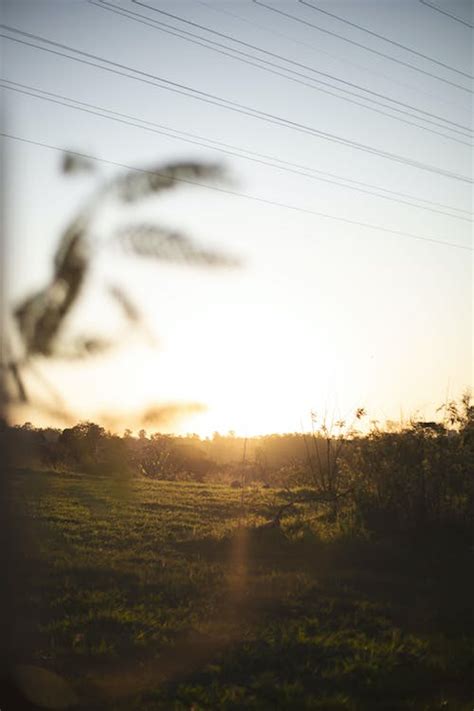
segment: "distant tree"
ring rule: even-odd
[[[386,432],[375,428],[364,438],[359,439],[354,448],[351,466],[354,476],[353,499],[358,516],[367,528],[388,533],[398,530],[426,530],[432,527],[454,525],[466,530],[471,529],[474,512],[474,440],[472,436],[474,419],[470,396],[466,393],[459,402],[453,401],[442,406],[443,422],[412,421],[409,425],[397,432]]]

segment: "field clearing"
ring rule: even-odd
[[[68,681],[82,709],[243,709],[398,710],[472,709],[473,633],[472,626],[472,557],[448,541],[380,543],[352,540],[305,516],[284,518],[282,529],[256,530],[285,502],[284,491],[257,488],[242,492],[223,485],[105,478],[80,474],[18,470],[10,474],[23,564],[19,569],[21,584],[16,608],[18,657],[25,663],[55,671]]]

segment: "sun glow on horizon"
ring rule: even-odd
[[[24,370],[28,394],[46,404],[44,409],[19,406],[10,414],[17,422],[52,423],[93,420],[118,433],[125,428],[204,435],[233,431],[244,436],[302,430],[313,409],[343,419],[362,406],[372,419],[398,421],[403,413],[435,420],[437,407],[473,384],[473,294],[472,227],[467,216],[472,206],[469,154],[462,145],[421,125],[395,122],[395,118],[329,93],[319,96],[307,87],[226,57],[217,63],[205,47],[185,46],[171,34],[157,42],[154,28],[130,30],[124,17],[112,26],[108,14],[88,3],[8,2],[9,25],[49,35],[53,15],[55,38],[92,53],[100,43],[104,57],[145,69],[160,66],[169,80],[292,121],[262,122],[256,116],[155,86],[17,43],[7,42],[5,56],[9,82],[38,87],[38,95],[7,90],[9,138],[5,138],[5,308],[12,323],[14,309],[37,298],[55,307],[54,255],[72,226],[87,215],[84,248],[92,247],[86,273],[57,334],[59,346],[94,340],[112,344],[110,351],[73,360],[37,355],[55,349],[32,349],[25,367],[22,362],[30,333],[13,353]],[[411,75],[406,85],[402,65],[391,63],[370,78],[371,89],[405,106],[424,106],[423,116],[450,115],[450,126],[464,126],[472,113],[467,94],[452,103],[454,87],[432,85],[436,79]],[[367,3],[359,3],[360,17],[401,28],[429,44],[437,20],[425,24],[422,4],[379,3],[375,15]],[[197,23],[230,31],[236,18],[200,3],[187,3]],[[318,60],[327,76],[358,75],[362,68],[346,63],[357,49],[348,47],[338,59],[323,51]],[[189,176],[158,190],[144,175],[169,165],[192,167]],[[248,19],[268,51],[281,52],[281,37],[267,33],[258,21],[262,8],[247,2]],[[470,41],[454,41],[454,34],[442,33],[444,51],[460,66],[472,57]],[[63,150],[92,156],[88,170],[65,171]],[[309,62],[303,41],[290,49],[296,61]],[[230,260],[205,260],[205,254],[233,257],[240,267],[228,268]],[[107,108],[107,115],[78,109],[94,103]],[[74,105],[49,100],[62,92],[74,99]],[[137,125],[113,119],[133,110]],[[123,199],[126,183],[138,191],[133,199]],[[170,128],[154,134],[152,120]],[[129,249],[140,233],[146,240],[136,249]],[[113,290],[127,296],[125,302],[110,297]],[[223,169],[222,177],[212,177],[215,164]],[[309,28],[293,27],[303,40]],[[318,130],[294,130],[294,123]],[[10,330],[21,341],[17,322]],[[370,80],[364,70],[356,84]],[[28,369],[41,371],[43,383]],[[327,141],[329,134],[345,140]],[[248,24],[238,29],[244,38]]]

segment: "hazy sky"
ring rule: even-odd
[[[295,210],[195,186],[182,186],[134,209],[105,205],[97,220],[97,239],[105,239],[113,226],[146,217],[190,234],[199,245],[227,250],[242,259],[242,269],[220,272],[130,259],[99,249],[92,276],[70,326],[72,332],[122,333],[115,306],[104,291],[104,284],[122,284],[144,312],[159,347],[127,331],[124,344],[116,353],[82,365],[39,363],[80,417],[96,419],[107,413],[136,411],[154,402],[202,402],[208,411],[174,424],[171,429],[204,433],[233,429],[243,434],[300,429],[311,409],[344,412],[365,405],[373,419],[395,419],[416,412],[428,418],[447,395],[456,396],[473,381],[472,252],[334,219],[340,218],[473,248],[468,211],[472,212],[472,100],[470,76],[473,72],[471,3],[453,2],[307,0],[338,19],[295,0],[261,0],[273,10],[248,0],[160,0],[96,2],[57,0],[3,2],[3,24],[294,123],[278,125],[139,81],[132,70],[127,77],[6,39],[1,47],[4,79],[92,105],[135,117],[138,128],[5,88],[4,131],[20,138],[90,154],[109,161],[143,168],[179,158],[224,162],[232,179],[228,189],[302,209]],[[102,181],[121,170],[107,163],[96,163],[100,172],[71,177],[60,175],[60,151],[8,138],[4,140],[7,292],[11,305],[46,283],[60,232]],[[285,68],[276,70],[303,81],[304,85],[162,31],[157,22],[220,44]],[[272,162],[302,165],[339,185],[218,152],[209,143],[218,141],[273,157]],[[206,138],[206,148],[144,129],[143,121]],[[153,7],[296,62],[298,66],[154,11]],[[348,180],[373,186],[364,189],[393,197],[395,201],[349,189]],[[296,123],[336,137],[336,141],[294,130]],[[3,34],[51,49],[51,45],[2,29]],[[130,13],[137,13],[154,26],[136,22]],[[372,151],[402,156],[402,162]],[[371,148],[360,150],[340,139]],[[446,9],[463,23],[435,9]],[[372,31],[372,35],[338,17]]]

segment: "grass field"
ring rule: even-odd
[[[56,672],[68,681],[81,709],[299,709],[378,711],[403,709],[471,711],[473,658],[472,577],[470,554],[446,540],[381,542],[355,540],[315,518],[287,516],[281,529],[257,530],[284,501],[283,492],[263,489],[245,491],[242,510],[240,491],[221,485],[136,480],[111,483],[109,479],[69,473],[22,471],[12,473],[14,506],[18,516],[23,565],[21,593],[16,601],[17,651],[23,663]]]

